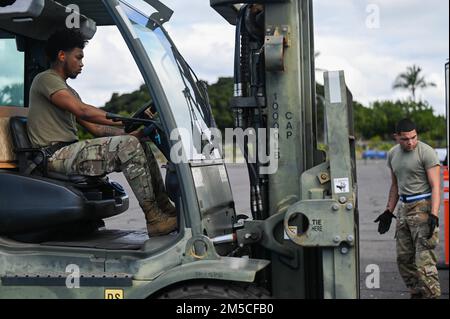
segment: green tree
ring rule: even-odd
[[[233,95],[233,78],[229,77],[222,77],[218,79],[217,83],[208,86],[208,93],[213,114],[218,128],[224,131],[225,128],[233,128],[234,123],[232,111],[230,107],[230,101]]]
[[[416,95],[417,89],[421,88],[424,89],[430,87],[435,87],[436,85],[435,83],[426,81],[424,76],[421,75],[422,69],[421,67],[414,65],[410,67],[407,67],[407,71],[399,75],[395,81],[393,85],[393,89],[405,89],[411,91],[412,97],[412,101],[416,102]]]
[[[3,87],[0,91],[0,105],[9,106],[23,106],[24,104],[24,87],[23,83],[16,83]]]
[[[375,101],[371,106],[367,107],[356,101],[353,102],[355,133],[356,137],[368,140],[375,138],[381,140],[390,140],[395,130],[396,123],[403,118],[409,117],[416,122],[421,139],[433,145],[445,142],[445,120],[443,116],[434,116],[432,107],[427,102],[401,101]],[[208,84],[208,91],[213,114],[218,127],[222,130],[233,127],[233,114],[229,106],[233,93],[233,79],[229,77],[223,77],[213,84]],[[110,101],[105,104],[104,110],[124,115],[130,115],[150,99],[150,94],[144,84],[137,91],[120,95],[116,93],[112,94]],[[324,85],[316,84],[317,106],[317,124],[319,142],[323,142],[324,114]],[[85,138],[90,136],[84,132],[79,133]]]
[[[403,118],[408,117],[412,119],[417,124],[417,129],[422,139],[432,144],[435,142],[439,144],[445,140],[445,120],[443,116],[434,116],[433,109],[427,102],[420,102],[416,103],[411,101],[391,101],[376,101],[370,107],[366,107],[357,102],[353,103],[355,128],[357,137],[369,140],[376,136],[378,136],[384,140],[390,140],[395,130],[396,123]]]
[[[321,53],[319,51],[315,51],[314,56],[314,60],[317,60]],[[320,72],[324,72],[327,70],[317,67],[315,67],[315,70]]]
[[[233,94],[233,79],[229,77],[222,77],[218,79],[217,83],[207,85],[212,111],[218,127],[223,130],[228,127],[233,127],[233,116],[229,104]],[[138,90],[128,93],[120,95],[117,93],[113,93],[110,100],[105,105],[102,109],[108,112],[120,114],[125,116],[130,115],[136,111],[143,105],[151,99],[150,95],[145,84],[143,84]]]
[[[110,100],[105,105],[102,109],[106,111],[123,115],[130,115],[137,111],[138,109],[146,103],[152,99],[145,84],[142,84],[138,90],[120,95],[117,93],[113,93]]]

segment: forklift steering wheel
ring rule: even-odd
[[[150,109],[151,113],[156,113],[155,107],[153,101],[152,102],[151,100],[146,103],[137,111],[133,114],[131,118],[140,119],[152,120],[148,114],[146,112],[147,109]],[[129,122],[125,124],[124,129],[126,133],[130,133],[138,129],[142,124],[133,122]]]

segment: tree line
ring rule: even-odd
[[[404,101],[398,100],[394,101],[388,100],[373,102],[369,107],[356,101],[353,102],[355,133],[357,139],[362,140],[378,139],[388,141],[392,139],[396,123],[400,120],[407,117],[416,122],[421,139],[426,141],[436,147],[445,144],[446,121],[444,116],[438,116],[434,114],[432,106],[427,101],[417,101],[416,96],[417,89],[435,85],[425,81],[424,77],[420,75],[421,68],[414,66],[409,68],[404,74],[400,74],[393,84],[394,89],[406,89],[411,91],[412,97]],[[208,84],[208,91],[213,114],[218,127],[222,130],[233,127],[233,115],[229,106],[233,93],[233,79],[229,77],[220,77],[216,83]],[[114,92],[110,101],[106,103],[103,109],[107,111],[127,115],[131,114],[151,98],[145,85],[142,85],[139,89],[133,92],[120,95]],[[324,90],[322,85],[316,84],[316,93],[319,97],[317,103],[321,103]],[[318,120],[323,119],[323,114],[318,114]],[[318,107],[319,113],[324,107]]]

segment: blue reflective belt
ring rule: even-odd
[[[415,202],[417,201],[431,198],[432,194],[430,193],[426,194],[412,195],[400,195],[400,200],[405,203],[410,203]]]

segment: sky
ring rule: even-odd
[[[344,69],[347,83],[355,99],[367,106],[377,100],[392,99],[407,99],[410,94],[406,91],[396,91],[391,88],[398,74],[405,71],[408,66],[417,65],[421,67],[427,80],[435,83],[436,87],[418,91],[418,97],[428,101],[433,106],[436,114],[445,114],[445,77],[444,66],[449,56],[449,2],[445,0],[314,0],[315,51],[320,52],[315,67],[331,71]],[[165,26],[182,54],[200,78],[213,84],[220,77],[233,75],[234,27],[229,24],[209,6],[209,0],[165,0],[165,4],[174,10],[172,18]],[[143,81],[119,33],[112,27],[99,27],[97,33],[85,49],[85,66],[82,74],[70,84],[78,90],[85,102],[100,106],[110,99],[112,92],[124,93],[134,91]],[[318,71],[316,77],[318,82],[323,82],[323,75]]]
[[[410,93],[406,91],[393,91],[392,85],[398,74],[405,71],[407,67],[414,64],[422,67],[423,73],[428,81],[434,82],[437,86],[419,92],[418,97],[430,102],[437,114],[445,114],[445,64],[449,58],[449,2],[445,0],[431,0],[427,1],[413,0],[373,0],[369,1],[359,0],[315,0],[315,21],[316,51],[321,52],[316,62],[317,66],[326,69],[343,69],[346,74],[347,84],[357,100],[366,105],[378,99],[406,99]],[[376,15],[380,16],[377,24],[372,18]]]
[[[1,61],[6,61],[1,65],[0,72],[0,88],[9,85],[13,83],[18,83],[23,81],[24,67],[22,62],[24,58],[22,53],[17,53],[16,47],[15,40],[11,39],[8,39],[0,41],[0,47]],[[15,58],[18,56],[20,58]]]

